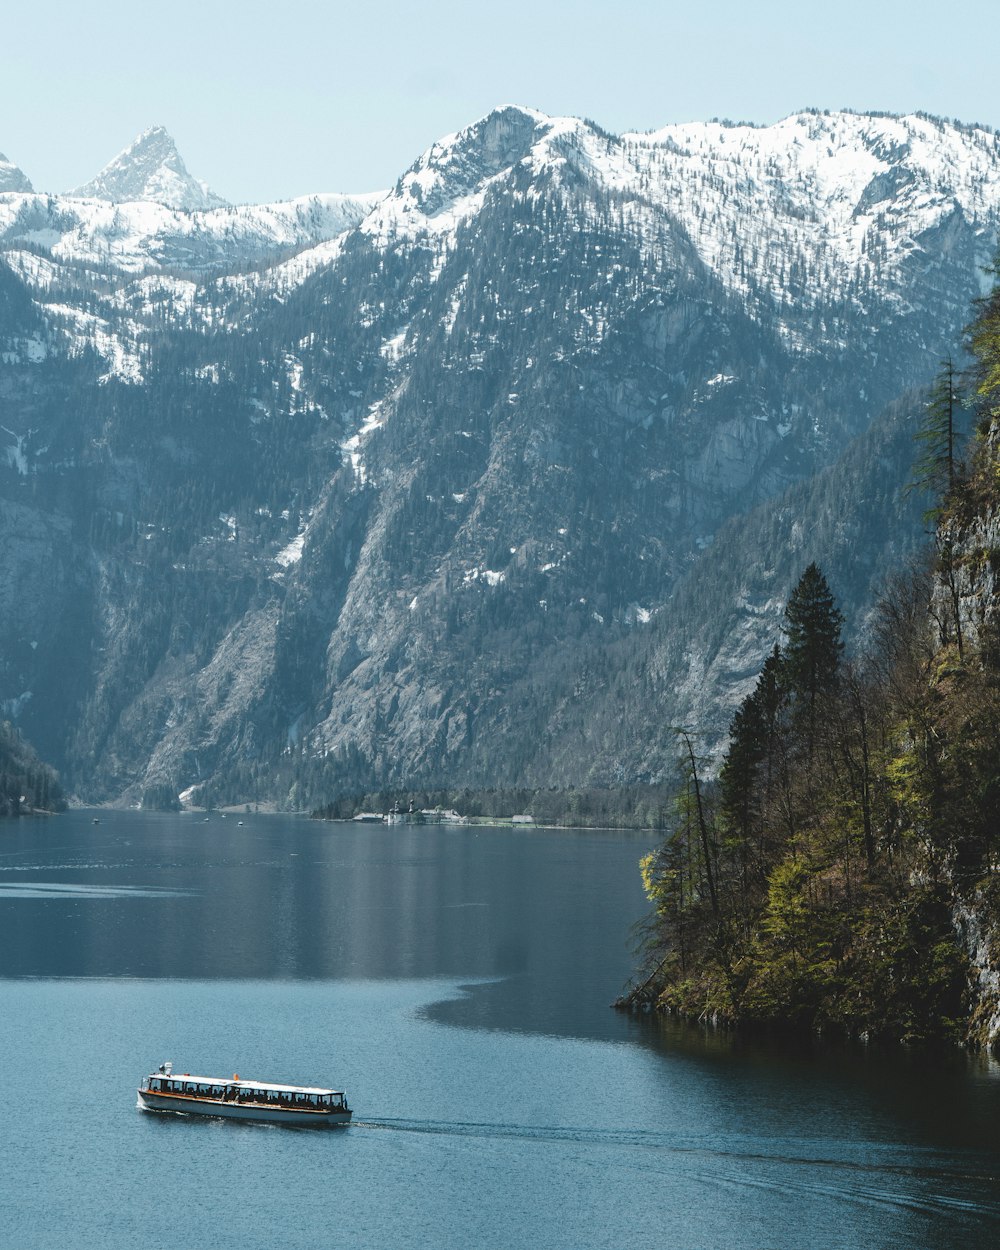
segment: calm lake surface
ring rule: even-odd
[[[942,1068],[913,1058],[744,1042],[609,1010],[631,969],[629,928],[644,911],[636,863],[651,843],[645,836],[579,832],[358,826],[273,816],[165,815],[75,812],[54,819],[0,823],[0,1066],[4,1103],[0,1148],[0,1243],[18,1250],[257,1247],[560,1247],[793,1250],[856,1247],[983,1248],[1000,1245],[1000,1076],[994,1064],[958,1059]],[[136,1110],[138,1079],[169,1058],[179,1071],[343,1086],[356,1112],[351,1128],[324,1132],[155,1115]]]

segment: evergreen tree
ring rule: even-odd
[[[944,506],[954,490],[958,473],[957,450],[959,438],[956,421],[961,401],[953,361],[950,356],[941,362],[941,368],[932,386],[922,422],[914,437],[920,446],[920,453],[914,465],[914,479],[909,489],[919,489],[932,495],[934,502],[924,513],[924,520],[937,523]]]
[[[676,732],[684,744],[685,756],[681,766],[687,779],[689,815],[694,817],[702,859],[702,867],[713,917],[717,919],[719,915],[719,902],[716,881],[716,850],[714,846],[702,791],[702,785],[698,771],[698,764],[690,735],[682,728]]]
[[[986,270],[994,279],[992,290],[976,303],[977,315],[966,331],[968,348],[974,358],[973,377],[978,403],[981,431],[986,432],[991,420],[998,412],[996,394],[1000,387],[1000,249]]]
[[[1000,809],[1000,629],[997,623],[997,555],[992,544],[1000,491],[1000,252],[990,272],[999,280],[967,332],[980,420],[978,445],[967,472],[958,468],[954,420],[957,407],[953,366],[946,360],[930,399],[915,484],[939,493],[935,594],[925,568],[893,581],[875,614],[869,645],[852,664],[842,663],[841,617],[820,568],[808,567],[785,608],[785,648],[773,652],[755,688],[733,716],[730,746],[719,775],[716,808],[690,781],[692,753],[688,744],[689,782],[666,848],[643,863],[644,884],[657,909],[648,946],[650,974],[622,1004],[651,1003],[693,1018],[781,1023],[910,1041],[996,1043],[995,994],[982,988],[979,960],[956,917],[972,916],[976,935],[1000,932],[997,813]],[[704,897],[702,858],[711,864],[712,900]],[[944,589],[951,595],[950,612],[941,613]]]
[[[843,617],[837,607],[824,575],[813,562],[804,572],[786,607],[784,629],[787,637],[783,667],[792,700],[794,718],[805,732],[805,756],[811,760],[815,746],[818,713],[822,699],[835,693],[843,644],[841,637]]]
[[[730,744],[719,775],[720,806],[729,831],[742,840],[746,853],[753,849],[759,859],[762,853],[762,831],[766,810],[780,775],[780,744],[781,714],[786,700],[782,672],[783,658],[780,646],[776,645],[765,663],[755,688],[737,709],[730,726]]]

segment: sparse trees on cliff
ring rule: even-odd
[[[933,501],[924,514],[924,519],[936,523],[955,487],[959,474],[958,449],[960,436],[957,423],[961,400],[953,358],[949,356],[941,362],[940,370],[931,388],[923,419],[914,437],[920,448],[913,470],[914,477],[910,487],[928,493]]]
[[[940,760],[925,755],[916,739],[912,707],[903,708],[893,672],[905,678],[904,690],[933,710],[934,699],[920,700],[920,679],[898,670],[915,649],[909,635],[923,627],[918,615],[892,610],[891,648],[883,648],[882,665],[843,662],[842,617],[821,569],[812,563],[791,594],[785,615],[786,644],[769,655],[757,684],[733,715],[730,744],[717,781],[717,802],[701,788],[701,809],[713,823],[707,834],[687,795],[663,851],[644,863],[644,883],[657,908],[647,946],[652,970],[635,993],[686,1014],[893,1033],[913,1038],[958,1032],[964,965],[949,924],[940,875],[921,882],[912,876],[938,826],[919,805],[937,793],[928,769]],[[714,900],[682,887],[684,867],[701,845],[714,847]],[[910,971],[906,980],[896,973],[902,960]],[[940,717],[927,730],[946,733]]]

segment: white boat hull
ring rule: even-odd
[[[352,1114],[351,1110],[280,1107],[177,1095],[166,1095],[144,1090],[138,1090],[138,1104],[141,1109],[150,1111],[198,1115],[242,1120],[271,1122],[304,1126],[334,1126],[350,1124]]]

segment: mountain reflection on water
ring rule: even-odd
[[[575,1001],[597,1003],[596,1019],[613,1027],[608,1007],[631,970],[629,928],[644,911],[637,862],[651,843],[648,835],[442,826],[375,826],[280,817],[171,815],[109,812],[96,827],[80,812],[50,821],[9,822],[0,849],[0,897],[62,900],[68,905],[0,910],[0,976],[343,979],[518,976],[529,994],[544,986],[543,997],[567,1007]]]

